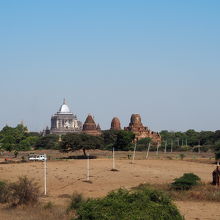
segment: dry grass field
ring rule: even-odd
[[[75,190],[87,197],[98,197],[106,195],[110,191],[121,187],[126,188],[134,187],[142,183],[158,184],[171,183],[174,178],[180,177],[183,173],[192,172],[199,176],[205,184],[211,182],[211,173],[215,167],[212,155],[207,154],[199,155],[191,153],[187,154],[184,160],[180,160],[179,153],[167,154],[165,155],[161,153],[159,157],[155,156],[155,153],[151,153],[148,159],[144,159],[146,153],[138,152],[134,165],[127,158],[128,152],[116,152],[116,164],[117,172],[111,171],[112,165],[111,152],[91,151],[89,155],[96,155],[97,159],[90,160],[90,177],[91,183],[85,182],[86,178],[86,160],[81,159],[59,159],[55,160],[55,158],[72,156],[81,154],[81,152],[77,152],[73,154],[67,155],[56,152],[49,152],[51,160],[47,163],[48,180],[47,178],[48,196],[40,198],[43,203],[52,202],[56,207],[56,213],[51,214],[50,212],[39,217],[30,215],[30,209],[21,208],[9,211],[1,206],[0,215],[0,219],[13,219],[17,220],[26,219],[65,219],[58,217],[62,214],[61,210],[66,208],[70,196]],[[44,184],[43,162],[27,162],[25,163],[18,163],[0,164],[0,179],[8,181],[16,181],[19,176],[26,176],[35,180],[39,185],[43,194]],[[220,219],[220,211],[219,207],[220,203],[216,202],[200,201],[174,201],[186,219],[209,220],[216,220]],[[42,212],[39,207],[38,216]],[[4,155],[0,160],[4,161]]]

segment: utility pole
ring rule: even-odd
[[[112,170],[115,170],[115,155],[114,146],[113,148],[112,155],[113,153],[112,157],[113,159],[112,164],[113,162],[112,166]]]
[[[173,151],[173,140],[171,140],[171,154]]]
[[[200,144],[200,140],[199,139],[198,151],[199,155],[200,153],[200,146],[201,148]]]
[[[148,145],[148,147],[146,156],[146,160],[148,157],[151,144],[150,142]]]
[[[87,162],[87,177],[86,181],[89,182],[90,180],[90,166],[89,155],[88,153]]]
[[[44,194],[46,197],[47,193],[47,162],[46,164],[47,158],[45,153],[44,155]]]
[[[159,151],[158,153],[159,149],[159,141],[157,144],[157,149],[156,153],[157,157],[158,155]]]
[[[134,151],[133,154],[132,163],[134,163],[136,151],[137,141],[135,137],[135,139]]]
[[[165,146],[164,153],[168,152],[167,151],[167,139],[165,142]]]

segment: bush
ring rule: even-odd
[[[171,185],[171,188],[177,190],[188,190],[192,188],[194,186],[199,184],[200,182],[200,178],[196,175],[192,173],[185,173],[182,177],[178,178],[177,177]]]
[[[80,206],[76,210],[78,217],[74,219],[81,220],[85,219],[96,220],[135,220],[139,219],[157,220],[163,220],[167,219],[172,220],[179,220],[183,219],[176,207],[172,203],[170,199],[166,195],[161,192],[155,190],[149,189],[141,189],[130,191],[123,189],[113,192],[109,193],[106,197],[99,199],[90,199],[86,201],[80,203]]]
[[[83,194],[80,194],[76,192],[74,193],[73,194],[70,199],[71,199],[69,206],[67,209],[67,212],[69,212],[69,211],[78,209],[82,203],[83,202],[85,202],[86,201],[82,195]]]
[[[43,206],[45,210],[46,209],[52,209],[54,206],[54,204],[50,201],[48,202]]]
[[[181,160],[182,160],[187,156],[185,154],[181,154],[179,155]]]
[[[15,183],[10,184],[10,190],[12,191],[11,202],[14,205],[29,204],[33,204],[37,202],[38,202],[39,196],[39,187],[31,180],[29,180],[25,175],[24,177],[20,177],[18,181]]]
[[[7,183],[2,181],[0,181],[0,203],[6,203],[9,199],[10,195],[10,191]]]
[[[35,182],[34,184],[33,181],[28,179],[27,177],[20,177],[18,181],[15,183],[11,183],[9,184],[5,182],[0,181],[0,203],[9,203],[14,206],[20,205],[23,204],[33,204],[37,202],[39,198],[39,189]]]

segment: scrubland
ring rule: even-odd
[[[215,167],[213,158],[211,154],[205,153],[200,155],[191,153],[187,154],[181,161],[180,153],[165,154],[160,152],[159,156],[155,156],[155,152],[151,152],[148,159],[145,159],[145,152],[138,152],[133,164],[127,157],[133,152],[116,152],[116,159],[115,163],[117,172],[111,171],[112,165],[111,152],[91,151],[90,154],[98,158],[90,160],[90,182],[86,182],[86,172],[87,162],[83,159],[66,159],[69,158],[74,158],[82,153],[80,152],[69,154],[62,154],[55,152],[47,152],[51,159],[47,164],[47,196],[43,196],[44,186],[44,167],[43,162],[34,162],[16,163],[0,164],[0,179],[4,181],[13,182],[17,180],[19,176],[26,176],[39,184],[41,196],[39,204],[31,207],[23,206],[11,209],[1,205],[0,215],[0,219],[13,219],[17,220],[26,219],[70,219],[66,211],[71,195],[75,192],[81,193],[86,197],[102,197],[111,191],[120,188],[124,188],[129,189],[140,184],[148,184],[151,186],[167,192],[174,200],[182,215],[187,219],[220,219],[220,189],[210,185],[212,178],[211,174]],[[200,177],[203,184],[186,192],[177,192],[169,191],[169,184],[176,178],[188,172],[194,173]],[[4,162],[4,155],[0,160]]]

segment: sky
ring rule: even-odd
[[[72,112],[77,115],[78,119],[84,122],[88,113],[94,115],[95,121],[104,129],[109,129],[112,118],[116,116],[120,118],[122,126],[128,126],[131,114],[140,113],[144,125],[155,131],[165,130],[184,131],[188,129],[203,130],[216,130],[220,128],[220,0],[187,0],[183,1],[161,0],[150,1],[144,0],[113,0],[109,1],[87,0],[65,0],[61,1],[55,0],[13,0],[1,0],[0,8],[0,129],[6,125],[15,126],[23,120],[31,131],[40,131],[50,124],[50,118],[59,108],[65,98]]]

